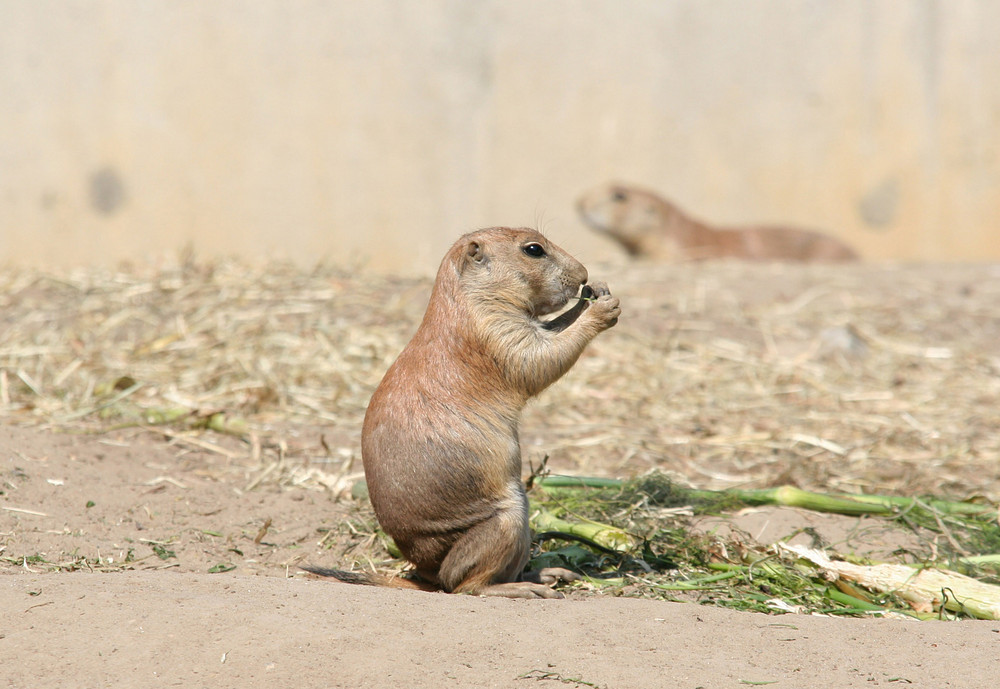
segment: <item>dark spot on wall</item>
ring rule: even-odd
[[[57,193],[53,191],[45,191],[41,194],[40,201],[40,206],[44,211],[49,211],[55,208],[59,201]]]
[[[122,206],[126,199],[126,192],[124,184],[117,171],[112,167],[108,166],[100,169],[90,175],[88,181],[89,197],[91,205],[96,212],[105,215],[110,215],[114,213]]]
[[[858,208],[860,216],[871,229],[883,230],[893,223],[897,214],[900,194],[898,181],[893,178],[885,180],[867,192],[859,201]]]

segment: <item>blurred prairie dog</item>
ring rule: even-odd
[[[727,257],[744,259],[813,262],[850,261],[859,258],[855,251],[837,239],[821,233],[791,228],[768,226],[752,226],[736,228],[713,228],[686,215],[673,204],[652,192],[623,184],[611,183],[592,189],[579,198],[577,208],[584,222],[592,228],[618,241],[631,256],[663,260],[703,259]]]
[[[522,465],[518,434],[519,416],[526,402],[561,377],[573,365],[592,338],[616,324],[620,313],[619,302],[602,282],[587,286],[587,268],[535,230],[492,228],[463,235],[449,250],[441,263],[424,318],[414,336],[387,372],[370,400],[363,427],[362,454],[371,501],[382,528],[391,536],[424,584],[364,575],[341,576],[331,570],[309,570],[350,581],[494,596],[561,598],[549,585],[558,578],[575,579],[576,574],[556,567],[525,573],[530,543],[527,499],[521,478]],[[548,322],[539,319],[560,309],[580,293],[578,304]]]

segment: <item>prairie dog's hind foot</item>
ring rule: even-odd
[[[526,599],[560,599],[564,598],[563,594],[547,585],[528,581],[519,581],[491,585],[476,591],[468,591],[474,595]]]
[[[543,569],[524,572],[520,575],[520,580],[516,582],[494,585],[480,592],[481,595],[521,598],[563,599],[564,595],[550,586],[560,581],[576,581],[582,578],[579,574],[564,568],[554,567],[541,568]]]
[[[530,599],[540,598],[545,599],[560,599],[564,597],[562,593],[550,587],[559,581],[573,581],[581,579],[580,575],[567,569],[556,567],[550,567],[537,570],[524,572],[520,574],[517,581],[492,584],[482,586],[468,583],[455,589],[456,592],[483,596]]]
[[[539,570],[528,571],[521,574],[521,580],[522,582],[537,583],[547,585],[551,585],[560,580],[565,581],[579,581],[582,577],[578,574],[568,569],[557,567],[547,567]]]

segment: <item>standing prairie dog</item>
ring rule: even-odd
[[[849,246],[827,235],[816,232],[785,227],[757,226],[724,229],[711,227],[686,215],[676,206],[652,192],[621,184],[613,183],[595,188],[581,196],[577,203],[578,211],[587,225],[619,242],[631,256],[664,260],[703,259],[727,257],[760,260],[778,260],[808,262],[855,261],[859,256]]]
[[[449,249],[440,266],[424,318],[412,339],[389,369],[369,402],[362,433],[362,455],[371,500],[378,520],[425,583],[445,591],[511,597],[561,598],[549,585],[559,578],[574,579],[576,574],[557,568],[523,573],[529,554],[528,502],[521,478],[522,465],[518,434],[519,415],[526,402],[565,374],[595,335],[615,325],[620,313],[619,302],[602,282],[587,286],[588,272],[583,265],[535,230],[491,228],[464,235]],[[582,292],[582,298],[570,309],[550,321],[539,318],[557,311]]]

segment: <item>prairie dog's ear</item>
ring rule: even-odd
[[[462,273],[468,267],[475,264],[482,264],[486,262],[486,256],[480,243],[476,241],[470,241],[465,248],[465,251],[459,272]]]
[[[467,256],[477,263],[481,263],[485,259],[485,255],[480,244],[472,240],[467,247]]]

